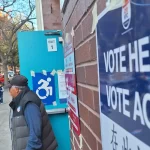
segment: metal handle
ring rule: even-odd
[[[46,110],[47,114],[58,114],[67,113],[68,112],[68,108],[64,108],[60,109],[56,109]]]
[[[45,36],[54,35],[61,35],[60,30],[56,30],[58,31],[50,31],[45,33]]]

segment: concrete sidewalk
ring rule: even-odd
[[[0,150],[11,150],[11,140],[9,128],[9,110],[10,112],[9,106],[8,106],[11,99],[10,95],[9,94],[8,90],[5,90],[4,95],[4,104],[0,104]]]

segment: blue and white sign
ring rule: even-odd
[[[36,73],[34,74],[36,75],[32,76],[33,86],[33,91],[35,92],[45,105],[54,105],[56,102],[55,86],[55,77],[53,75],[52,76],[50,72],[46,72],[48,73],[44,75],[43,73]]]
[[[101,126],[102,144],[103,150],[150,150],[150,81],[150,14],[150,1],[144,0],[120,0],[121,4],[119,7],[112,8],[112,6],[104,10],[99,16],[97,27],[97,39],[98,61],[99,81],[99,85],[101,117]]]

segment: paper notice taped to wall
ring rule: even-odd
[[[42,71],[45,76],[47,76],[47,72],[48,71],[44,70]]]
[[[97,1],[94,6],[92,11],[93,19],[92,29],[91,34],[95,31],[98,20],[97,9]]]
[[[109,7],[109,11],[122,7],[125,0],[112,0],[108,6]]]
[[[71,35],[73,38],[75,34],[74,31],[73,26],[72,28]]]
[[[51,76],[52,74],[53,76],[56,74],[56,70],[54,70],[51,72]]]
[[[59,99],[63,99],[67,98],[67,92],[65,78],[65,74],[63,72],[59,72],[58,75],[58,85],[59,95]]]
[[[60,73],[62,73],[62,70],[57,70],[58,75]]]
[[[53,106],[57,106],[57,102],[55,100],[53,103]]]

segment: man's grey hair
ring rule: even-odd
[[[13,85],[12,87],[13,87],[17,88],[21,91],[27,87],[25,86],[17,86]]]

